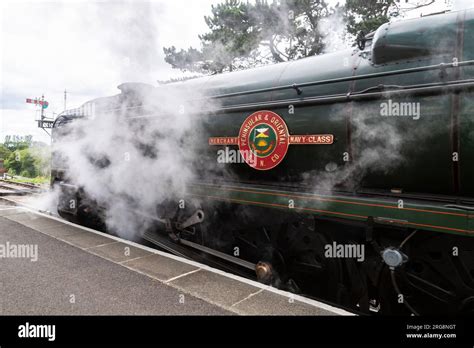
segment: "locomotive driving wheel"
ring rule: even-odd
[[[474,242],[469,238],[455,237],[444,235],[436,235],[417,233],[403,249],[409,260],[401,266],[393,270],[392,281],[397,299],[404,299],[396,302],[392,297],[392,304],[398,302],[399,310],[417,315],[444,314],[459,314],[474,315]],[[387,274],[386,280],[390,279]]]
[[[291,222],[285,223],[277,227],[261,227],[256,231],[238,237],[247,247],[247,255],[258,263],[256,271],[258,280],[285,290],[310,296],[330,302],[348,305],[350,296],[345,283],[345,271],[346,267],[345,260],[325,257],[325,246],[333,243],[333,239],[321,229],[317,228],[313,217],[302,217]],[[254,239],[245,238],[246,235],[253,235]],[[353,308],[357,302],[350,304]]]
[[[321,231],[317,230],[313,219],[302,219],[302,220],[288,224],[284,238],[284,243],[281,244],[281,249],[287,268],[287,275],[298,287],[302,293],[308,294],[340,304],[344,296],[343,275],[343,262],[339,259],[325,257],[325,246],[334,242],[330,237]]]

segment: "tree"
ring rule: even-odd
[[[375,1],[359,0],[346,0],[344,14],[347,24],[347,29],[348,33],[355,36],[361,31],[367,34],[375,30],[383,24],[390,21],[390,19],[402,16],[407,12],[434,4],[435,0],[421,0],[416,2],[408,3],[406,1],[394,0],[379,0]]]
[[[11,152],[11,153],[5,161],[4,164],[7,171],[13,175],[19,175],[21,171],[22,164],[21,163],[21,154],[20,150],[15,150],[17,151]]]
[[[24,177],[28,177],[32,178],[38,176],[39,173],[36,166],[36,159],[31,153],[28,148],[20,151],[20,157],[21,169],[19,173],[17,173]]]
[[[0,159],[6,159],[10,156],[11,152],[5,145],[1,144],[0,145]]]
[[[254,3],[244,2],[237,0],[228,0],[211,8],[212,16],[205,16],[205,22],[211,31],[199,36],[201,43],[201,49],[191,48],[179,51],[174,47],[164,48],[165,60],[175,68],[185,71],[212,73],[218,73],[251,67],[269,63],[280,62],[297,59],[321,53],[324,48],[323,35],[319,29],[319,21],[334,13],[335,9],[330,9],[324,0],[286,0],[274,1],[270,4],[264,0],[258,0]]]
[[[51,148],[43,143],[38,143],[29,149],[30,154],[34,158],[35,176],[41,176],[46,177],[50,175],[51,167]]]
[[[21,150],[17,150],[11,153],[7,160],[5,162],[5,168],[13,175],[19,175],[32,178],[44,173],[40,173],[39,166],[42,162],[40,157],[34,155],[30,149],[23,149]]]
[[[320,22],[335,13],[339,7],[331,9],[324,0],[287,0],[285,1],[275,2],[269,5],[265,2],[257,2],[255,6],[256,8],[255,15],[259,17],[258,25],[259,23],[261,44],[269,49],[273,62],[281,62],[321,54],[324,48],[324,34],[320,29]]]
[[[15,135],[7,135],[6,137],[5,135],[5,140],[3,146],[5,146],[8,150],[12,151],[24,149],[29,147],[32,143],[32,135],[23,136]]]
[[[191,47],[186,50],[177,50],[175,46],[164,48],[165,60],[174,68],[186,71],[212,74],[248,68],[271,63],[289,61],[324,53],[326,33],[321,28],[322,22],[342,17],[347,25],[342,24],[349,36],[355,37],[361,31],[367,34],[392,18],[403,16],[406,12],[433,4],[435,0],[421,0],[409,2],[400,0],[346,0],[346,5],[330,7],[325,0],[275,0],[270,3],[266,0],[257,0],[253,3],[236,0],[228,0],[212,7],[211,15],[204,18],[210,31],[200,36],[201,49]]]
[[[205,34],[199,36],[202,44],[201,51],[191,47],[187,50],[176,51],[176,47],[164,48],[165,60],[174,67],[182,70],[219,73],[227,70],[234,71],[234,62],[240,58],[249,56],[252,50],[256,48],[258,33],[254,30],[255,24],[250,13],[252,6],[248,3],[243,3],[238,0],[228,0],[217,5],[212,5],[212,16],[205,16],[205,22],[211,31]]]
[[[50,171],[50,148],[46,143],[32,141],[32,136],[6,136],[4,145],[0,144],[0,159],[3,155],[5,169],[12,175],[19,175],[27,177],[48,176]]]

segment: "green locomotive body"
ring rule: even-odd
[[[244,163],[218,163],[213,177],[207,173],[188,186],[187,193],[196,208],[190,212],[158,217],[164,221],[173,221],[176,228],[162,228],[176,243],[247,268],[255,267],[258,279],[286,289],[312,295],[366,313],[378,306],[380,313],[472,313],[474,306],[474,121],[474,10],[468,10],[385,24],[359,42],[359,48],[248,70],[194,79],[159,88],[201,91],[215,106],[203,120],[203,129],[197,141],[202,163],[215,163],[219,151],[241,150]],[[349,257],[333,258],[326,256],[327,245],[365,245],[364,263]],[[122,94],[93,102],[119,106],[139,89],[157,90],[136,85],[122,85]],[[210,218],[188,227],[181,228],[198,210]],[[67,175],[57,166],[51,175],[54,183],[65,182]],[[161,246],[170,246],[158,233],[144,237]],[[139,119],[142,103],[139,98],[131,103],[137,107],[130,117]],[[57,129],[62,118],[84,116],[74,110],[56,120]],[[214,228],[228,231],[229,236],[209,233]],[[238,258],[232,253],[237,245],[242,251]],[[246,208],[245,219],[238,214]]]

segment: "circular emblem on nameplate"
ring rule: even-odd
[[[287,152],[289,145],[289,132],[286,124],[282,117],[271,111],[257,111],[246,118],[239,131],[238,142],[239,149],[242,157],[248,165],[257,170],[268,170],[277,166],[284,158]]]

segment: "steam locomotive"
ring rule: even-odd
[[[474,307],[474,10],[466,10],[383,24],[376,32],[359,35],[356,48],[269,66],[193,79],[159,88],[199,90],[219,106],[203,119],[203,134],[198,140],[201,164],[216,163],[216,152],[223,156],[236,150],[242,161],[222,161],[213,175],[205,171],[186,188],[186,205],[174,198],[157,202],[156,224],[142,235],[144,239],[176,254],[198,259],[253,277],[264,283],[317,298],[366,314],[473,314]],[[142,90],[153,91],[155,87],[130,83],[119,86],[121,94],[85,103],[83,108],[65,111],[54,123],[53,135],[75,120],[89,117],[94,109],[98,118],[103,110],[127,105],[131,118],[139,118],[146,103],[140,98]],[[62,216],[80,223],[100,220],[100,208],[91,203],[86,193],[70,179],[66,169],[56,166],[52,169],[52,185],[61,187],[62,197],[57,209]],[[72,197],[81,203],[72,208],[63,203]]]

